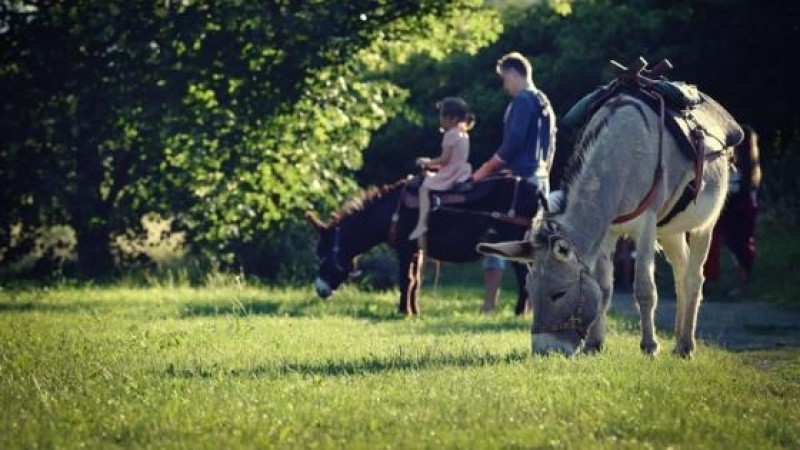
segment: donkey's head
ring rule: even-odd
[[[572,243],[565,237],[555,222],[542,224],[538,230],[532,230],[526,240],[491,244],[479,244],[478,252],[488,255],[496,255],[512,260],[529,264],[530,269],[527,279],[527,289],[529,297],[533,303],[532,351],[537,354],[560,352],[570,356],[575,354],[583,344],[589,327],[596,318],[602,297],[599,285],[589,272],[588,268],[579,258]]]
[[[343,233],[341,224],[334,218],[330,224],[324,223],[311,212],[305,214],[306,220],[313,225],[319,236],[316,252],[320,262],[320,267],[315,283],[316,292],[322,299],[327,298],[354,273],[354,258],[351,252],[346,251],[343,247]]]

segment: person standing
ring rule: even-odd
[[[730,293],[736,294],[746,287],[749,281],[756,255],[755,232],[758,209],[757,190],[760,185],[762,176],[759,161],[758,134],[748,125],[743,125],[745,137],[741,144],[735,148],[734,157],[735,170],[731,173],[727,200],[713,231],[711,247],[704,268],[705,280],[712,282],[720,278],[720,256],[722,243],[726,244],[734,255],[738,263],[737,274],[738,287]]]
[[[502,57],[497,63],[496,70],[503,82],[503,88],[513,97],[505,112],[504,121],[503,141],[496,153],[472,175],[473,182],[478,182],[502,169],[510,171],[513,175],[521,177],[536,185],[545,196],[549,193],[549,172],[555,151],[556,118],[547,96],[534,85],[531,62],[518,52],[512,52]],[[494,310],[505,267],[505,260],[491,255],[483,258],[485,298],[481,311],[486,313]]]

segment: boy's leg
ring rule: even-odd
[[[499,292],[502,282],[505,265],[505,261],[501,258],[493,256],[485,256],[483,260],[484,275],[485,299],[484,303],[481,308],[481,313],[489,313],[495,309]]]

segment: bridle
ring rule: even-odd
[[[551,333],[567,331],[575,331],[581,340],[585,340],[588,334],[589,325],[583,325],[581,317],[584,311],[586,303],[586,298],[583,291],[583,275],[590,276],[591,272],[588,267],[574,251],[575,247],[567,237],[560,233],[555,232],[547,237],[549,251],[553,251],[554,243],[558,240],[562,240],[568,243],[581,267],[577,279],[579,289],[578,296],[577,306],[574,312],[562,323],[550,326],[532,327],[532,334],[539,333]],[[545,226],[549,229],[555,228],[549,225]],[[553,224],[557,225],[554,221]]]

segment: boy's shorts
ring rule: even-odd
[[[489,269],[504,270],[506,267],[506,260],[500,257],[491,255],[487,255],[483,257],[482,263],[483,269]]]

